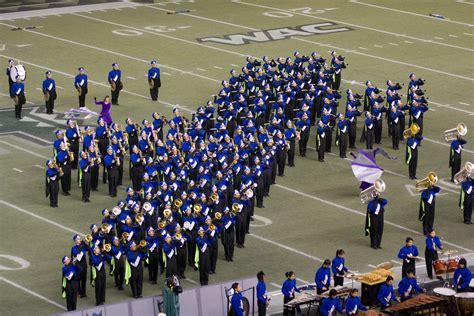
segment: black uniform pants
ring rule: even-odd
[[[382,214],[376,215],[372,213],[370,215],[371,226],[370,227],[370,233],[371,247],[380,247],[383,234],[384,219]]]
[[[276,157],[278,165],[278,176],[283,176],[286,162],[286,151],[283,149],[277,150]]]
[[[257,186],[255,190],[256,200],[257,207],[261,208],[262,206],[263,208],[264,187],[264,182],[263,175],[262,175],[257,178],[256,177],[256,182]]]
[[[433,265],[434,261],[438,260],[438,254],[436,250],[433,250],[425,249],[425,257],[427,272],[428,275],[431,279],[433,276]]]
[[[210,253],[208,248],[204,253],[199,250],[195,250],[200,252],[199,253],[199,267],[200,283],[203,287],[203,285],[208,285],[210,266]]]
[[[98,186],[99,178],[99,166],[97,165],[93,166],[92,166],[90,170],[91,170],[91,187],[93,190],[97,190]]]
[[[471,222],[472,214],[472,197],[473,193],[471,192],[470,194],[466,194],[465,192],[464,202],[463,204],[464,210],[463,212],[464,222],[467,223]]]
[[[373,149],[374,137],[374,129],[367,129],[366,132],[366,149]]]
[[[418,152],[417,148],[413,150],[411,150],[411,159],[409,162],[409,178],[415,178],[416,176],[417,164],[418,156]]]
[[[338,141],[339,145],[339,152],[340,158],[346,158],[347,146],[347,141],[348,137],[347,133],[340,133]]]
[[[184,274],[186,269],[187,257],[187,249],[186,245],[185,245],[181,247],[177,247],[177,273],[180,278],[184,278]]]
[[[48,114],[52,114],[54,109],[54,104],[55,100],[53,96],[53,92],[51,90],[49,98],[46,102],[45,100],[46,113]]]
[[[293,138],[289,141],[290,147],[287,153],[288,157],[288,162],[289,166],[294,166],[295,148],[295,138]]]
[[[131,267],[131,271],[130,284],[132,292],[133,297],[137,297],[142,295],[143,275],[143,267],[141,261],[138,266],[136,268],[132,266]]]
[[[209,248],[210,252],[210,271],[214,273],[215,273],[217,263],[218,255],[218,240],[216,239],[214,240],[213,240]]]
[[[77,280],[73,279],[70,281],[66,281],[66,297],[67,311],[72,311],[76,310],[77,300],[78,288],[78,284]]]
[[[94,267],[93,269],[96,269],[96,275],[94,286],[95,288],[95,293],[96,303],[97,305],[101,304],[105,302],[106,279],[105,267],[106,266],[102,266],[101,270],[97,271],[98,270]]]
[[[335,275],[334,278],[334,286],[339,286],[337,285],[343,286],[344,280],[344,276],[342,275]]]
[[[391,125],[391,129],[392,145],[393,149],[399,149],[400,133],[400,128],[399,124],[392,123]]]
[[[307,145],[309,137],[310,129],[308,128],[307,127],[305,131],[301,131],[299,143],[299,152],[302,157],[306,156],[306,153]]]
[[[82,260],[76,265],[80,265],[78,276],[78,291],[80,296],[82,297],[86,295],[87,274],[88,269],[85,256],[84,256]]]
[[[157,281],[158,273],[158,267],[159,257],[157,251],[159,250],[155,249],[153,252],[149,252],[149,256],[148,258],[149,262],[148,263],[148,267],[149,281],[151,282],[155,282]]]
[[[244,209],[241,212],[237,214],[236,223],[236,243],[239,245],[243,245],[245,240],[246,226],[246,215]]]
[[[234,233],[235,235],[234,226],[232,225],[227,229],[225,229],[225,232],[222,241],[224,247],[225,257],[226,259],[231,260],[233,259],[234,249]]]
[[[120,92],[122,85],[121,81],[117,81],[115,84],[116,87],[115,90],[111,90],[111,103],[114,105],[118,105],[118,100]]]
[[[168,278],[174,275],[178,275],[177,262],[176,254],[174,253],[172,257],[170,259],[165,253],[166,263],[166,277]]]
[[[71,189],[71,166],[69,163],[65,165],[62,165],[61,167],[64,174],[61,178],[61,187],[63,192],[65,193],[70,191]]]
[[[158,100],[159,90],[160,85],[161,85],[159,77],[154,79],[148,79],[153,81],[153,86],[154,87],[150,88],[150,94],[151,98],[153,101],[157,101]]]
[[[117,194],[118,179],[118,175],[119,175],[117,166],[110,166],[112,167],[107,167],[109,190],[109,195],[113,197],[115,197]]]
[[[15,117],[17,118],[21,118],[21,115],[22,107],[26,102],[26,98],[23,91],[20,94],[14,97],[15,103]]]
[[[423,235],[427,235],[433,230],[435,215],[435,199],[433,198],[432,204],[424,203],[425,207],[425,214],[422,221],[423,231]]]
[[[383,125],[383,121],[381,118],[380,120],[376,120],[374,128],[375,140],[375,144],[379,144],[381,143],[382,133]]]
[[[324,161],[324,155],[326,147],[326,138],[319,135],[317,135],[316,146],[318,153],[318,160],[320,161]]]
[[[49,185],[48,183],[49,189],[48,187],[49,193],[50,205],[53,206],[57,206],[58,204],[59,183],[58,179],[57,178],[56,180],[52,181],[50,179]]]
[[[119,289],[123,289],[123,285],[125,274],[125,262],[124,255],[122,255],[118,261],[115,257],[115,263],[114,276],[115,286]]]
[[[74,159],[70,161],[71,167],[71,168],[75,170],[78,166],[79,154],[79,143],[78,139],[69,140],[70,145],[69,150],[71,152],[72,152]]]
[[[82,200],[88,200],[90,196],[91,184],[91,173],[89,172],[82,172],[81,186],[82,192]]]
[[[454,177],[456,173],[458,173],[461,169],[461,154],[459,154],[456,152],[454,152],[454,154],[452,158],[451,167],[451,181],[454,181]]]
[[[79,101],[79,106],[82,107],[86,107],[85,102],[87,91],[88,93],[87,85],[83,85],[81,89],[81,92],[78,97]]]
[[[348,134],[349,134],[349,147],[351,148],[355,148],[356,139],[357,129],[357,123],[354,118],[354,121],[350,123]]]

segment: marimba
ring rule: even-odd
[[[397,314],[409,315],[413,314],[420,315],[438,315],[446,313],[446,309],[448,305],[448,302],[446,297],[423,294],[419,295],[389,308],[385,310]]]

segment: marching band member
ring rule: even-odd
[[[102,163],[100,154],[98,153],[98,149],[94,143],[91,143],[87,148],[87,153],[92,164],[90,168],[91,176],[91,190],[93,191],[97,191],[98,187],[99,179],[99,174],[100,164]]]
[[[461,163],[462,159],[461,158],[463,146],[468,142],[466,140],[462,139],[460,135],[458,135],[458,138],[452,141],[451,144],[449,162],[449,166],[451,169],[451,182],[454,182],[454,177],[461,169]]]
[[[304,113],[301,119],[296,122],[296,127],[299,134],[300,135],[299,140],[299,152],[302,157],[306,157],[306,150],[307,144],[309,137],[311,125],[310,119],[308,117],[306,113]]]
[[[117,196],[118,179],[118,171],[119,161],[115,154],[112,146],[108,146],[106,151],[107,153],[103,161],[105,169],[106,167],[108,177],[109,189],[109,194],[112,198]]]
[[[336,253],[336,255],[332,262],[331,267],[332,272],[334,276],[334,286],[339,286],[337,285],[343,286],[344,280],[344,273],[348,271],[347,267],[345,265],[344,255],[345,253],[343,249],[338,249]]]
[[[127,256],[125,272],[125,276],[126,284],[130,283],[133,298],[142,298],[143,272],[143,261],[147,258],[146,251],[146,247],[138,249],[136,244],[133,240],[129,244],[129,251],[127,252]]]
[[[393,301],[394,302],[398,302],[400,301],[395,295],[393,287],[393,280],[394,280],[392,276],[387,276],[385,283],[381,285],[380,289],[377,295],[377,299],[382,309],[383,310],[391,306]]]
[[[90,160],[87,152],[82,151],[81,154],[81,159],[79,163],[79,180],[82,191],[82,201],[85,202],[90,202],[89,197],[90,197],[91,183],[91,170],[93,163],[94,162]]]
[[[416,275],[415,259],[419,256],[418,250],[414,242],[413,238],[407,236],[406,241],[406,245],[400,249],[398,254],[398,258],[403,260],[402,267],[402,277],[406,277],[407,275],[407,271],[411,271]]]
[[[436,237],[436,233],[433,229],[427,237],[426,235],[426,239],[425,244],[426,244],[425,253],[425,259],[428,277],[433,280],[433,262],[434,262],[439,259],[438,258],[438,254],[437,249],[442,250],[443,248],[440,238],[437,235]],[[437,277],[442,280],[441,276]]]
[[[339,121],[337,124],[336,145],[340,146],[339,147],[339,154],[340,158],[346,158],[347,147],[348,141],[348,131],[350,127],[350,121],[346,119],[342,113],[338,113],[337,117]]]
[[[296,143],[296,139],[300,140],[300,135],[296,130],[291,120],[287,120],[287,127],[285,130],[285,134],[284,134],[286,139],[289,143],[289,149],[287,153],[288,155],[288,164],[291,168],[295,166],[294,162],[295,152]]]
[[[150,61],[151,67],[148,71],[148,83],[149,83],[151,99],[156,102],[158,99],[159,88],[161,87],[160,70],[157,65],[157,61],[155,60]]]
[[[86,256],[90,249],[88,244],[77,234],[73,236],[73,240],[75,244],[71,249],[71,257],[76,267],[77,273],[76,278],[78,282],[78,292],[81,298],[87,297],[86,294],[87,272],[87,260]]]
[[[199,269],[200,281],[201,286],[208,285],[209,274],[210,270],[210,249],[207,248],[211,245],[210,244],[206,237],[206,232],[201,226],[198,231],[198,236],[196,239],[195,265]]]
[[[378,194],[368,203],[367,210],[365,230],[365,234],[366,236],[370,234],[370,238],[371,248],[376,249],[381,249],[381,242],[383,234],[384,218],[385,206],[388,202],[387,199],[380,198]]]
[[[224,248],[225,256],[225,260],[229,262],[233,262],[234,247],[235,225],[235,219],[236,215],[230,211],[229,207],[225,207],[224,210],[223,223],[223,227],[224,231],[222,239],[221,238]]]
[[[88,76],[83,72],[85,71],[84,67],[79,67],[78,69],[79,73],[75,76],[74,83],[74,85],[77,91],[78,91],[79,105],[81,108],[86,106],[85,103],[86,95],[88,92]]]
[[[282,286],[281,291],[284,297],[283,298],[283,303],[286,304],[295,298],[295,292],[301,292],[296,286],[295,273],[292,271],[290,271],[285,273],[286,278],[287,278],[284,282]],[[290,312],[286,306],[284,306],[283,311],[284,311],[283,315],[286,316],[291,316],[292,313]],[[295,310],[299,313],[301,313],[301,309],[298,305]]]
[[[163,250],[165,256],[166,257],[162,259],[165,261],[166,271],[166,276],[167,278],[177,274],[177,260],[176,247],[175,243],[172,239],[172,237],[168,234],[164,237]]]
[[[12,84],[11,88],[10,93],[14,102],[15,108],[15,116],[17,119],[21,119],[21,115],[22,107],[26,102],[25,91],[25,87],[19,75],[16,76],[16,81]]]
[[[126,247],[117,236],[113,236],[112,245],[110,254],[112,258],[111,259],[111,263],[112,269],[111,274],[114,274],[115,287],[120,291],[124,290],[123,285],[125,277],[125,269],[126,251]]]
[[[463,292],[469,292],[471,291],[470,287],[470,283],[472,279],[472,273],[468,267],[467,266],[467,262],[465,258],[461,258],[459,261],[458,266],[454,273],[453,280],[453,284],[454,288],[458,293]]]
[[[177,223],[175,227],[175,234],[172,236],[173,240],[174,238],[177,255],[177,275],[180,279],[184,279],[186,278],[184,273],[185,273],[187,261],[187,252],[188,254],[187,245],[187,241],[185,237],[183,236],[181,227],[179,223]]]
[[[366,134],[366,149],[373,149],[374,137],[375,126],[376,124],[376,119],[372,116],[371,112],[366,112],[365,126]]]
[[[9,59],[8,62],[8,66],[6,69],[6,75],[8,79],[9,87],[9,93],[11,98],[14,98],[14,94],[12,92],[12,86],[14,83],[14,82],[11,77],[11,68],[13,68],[15,63],[13,59]]]
[[[96,97],[94,97],[94,101],[96,105],[102,105],[101,110],[99,118],[103,119],[107,126],[111,126],[111,125],[113,121],[110,113],[111,107],[110,98],[109,96],[105,96],[103,100],[98,102]]]
[[[433,229],[434,222],[435,216],[435,204],[436,196],[440,191],[440,187],[436,186],[431,186],[422,191],[421,195],[419,211],[419,221],[422,221],[423,233],[426,237]]]
[[[234,315],[239,316],[244,316],[244,310],[242,298],[241,288],[239,283],[234,283],[232,284],[233,294],[231,300],[231,309],[234,313]]]
[[[316,140],[316,146],[318,154],[318,161],[320,162],[324,162],[324,157],[326,146],[326,133],[328,129],[325,125],[322,120],[319,120],[317,124],[318,125],[317,129]]]
[[[334,311],[338,311],[339,313],[344,314],[345,312],[346,311],[341,308],[340,300],[337,296],[337,292],[335,289],[331,289],[329,293],[329,297],[325,298],[322,302],[321,306],[320,307],[320,312],[322,316],[329,316],[333,315]]]
[[[423,137],[419,135],[414,135],[407,138],[406,143],[406,158],[405,162],[408,166],[409,172],[409,178],[412,180],[417,179],[416,176],[417,165],[418,159],[418,147],[423,139]]]
[[[118,103],[118,99],[120,91],[123,89],[123,85],[121,79],[121,71],[119,68],[118,63],[113,63],[112,65],[112,69],[108,74],[108,81],[111,87],[112,105],[119,105]]]
[[[270,299],[267,294],[266,287],[265,278],[265,274],[262,270],[256,274],[258,275],[257,276],[258,282],[256,287],[257,295],[258,312],[258,316],[265,316],[267,307],[269,305]]]
[[[72,311],[76,310],[77,299],[78,289],[78,280],[77,282],[78,273],[80,272],[74,264],[72,264],[71,260],[67,255],[62,258],[63,267],[62,268],[62,296],[66,299],[67,305],[67,311]]]
[[[62,142],[56,156],[56,164],[60,167],[62,172],[62,176],[60,176],[61,180],[61,186],[63,193],[63,195],[68,196],[70,195],[69,191],[71,190],[71,156],[69,151],[66,146],[66,143]]]
[[[459,206],[463,211],[464,223],[467,224],[472,224],[471,220],[472,214],[472,208],[473,202],[472,204],[473,195],[474,183],[473,179],[469,173],[466,178],[466,180],[461,183],[461,192],[460,197]]]
[[[399,109],[396,105],[392,105],[390,109],[389,118],[390,126],[392,141],[392,148],[396,150],[400,149],[399,148],[399,144],[401,131],[400,125],[401,127],[401,118],[404,117],[404,112]]]
[[[67,140],[68,148],[69,151],[72,156],[71,157],[71,169],[76,170],[78,166],[79,154],[79,144],[81,137],[78,126],[77,127],[77,122],[70,119],[69,118],[66,122],[67,127],[65,134],[65,139]]]
[[[160,237],[155,235],[155,231],[153,227],[149,227],[147,231],[147,236],[146,238],[148,250],[148,268],[149,280],[150,284],[157,284],[158,270],[158,266],[160,258],[159,251]]]
[[[317,294],[320,295],[329,289],[330,285],[331,276],[331,272],[330,268],[331,266],[331,262],[329,259],[325,259],[321,267],[316,271],[315,278],[315,282],[317,289]]]
[[[415,292],[421,293],[425,293],[426,291],[427,290],[421,288],[418,284],[413,270],[409,268],[406,272],[406,276],[404,276],[398,285],[398,292],[401,298],[402,302],[408,299],[413,297]]]
[[[360,299],[358,296],[358,289],[354,288],[353,288],[350,293],[345,302],[344,308],[347,316],[354,316],[359,314],[358,310],[362,311],[366,311],[367,309],[368,308],[363,305],[362,304]]]
[[[49,114],[53,114],[54,108],[54,103],[57,97],[56,86],[54,78],[53,80],[51,71],[46,71],[45,75],[46,77],[42,84],[42,90],[44,95],[45,101],[46,113]]]
[[[104,255],[100,247],[98,246],[94,246],[93,253],[91,257],[91,284],[95,289],[96,306],[103,305],[105,302],[106,280],[105,265],[107,261],[110,261],[110,256],[106,254]]]
[[[57,166],[52,160],[47,160],[46,165],[47,168],[45,177],[46,181],[45,185],[46,193],[46,197],[50,196],[49,197],[50,201],[50,207],[58,207],[59,180],[62,171]]]

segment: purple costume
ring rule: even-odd
[[[110,113],[111,103],[107,103],[104,101],[95,101],[95,104],[98,105],[102,105],[102,110],[101,108],[100,116],[105,122],[109,127],[113,121],[111,116]]]

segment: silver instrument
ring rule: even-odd
[[[459,171],[459,172],[455,174],[454,179],[454,183],[457,184],[458,184],[466,180],[466,178],[472,174],[474,168],[474,164],[470,162],[466,162],[464,168]]]
[[[360,197],[362,204],[366,204],[378,194],[385,191],[386,186],[385,185],[384,181],[381,179],[377,179],[374,184],[370,187],[364,190],[360,193]]]
[[[444,131],[443,136],[444,134],[444,140],[447,142],[457,139],[458,136],[462,136],[466,135],[468,130],[466,124],[461,122],[454,128],[450,129]]]

